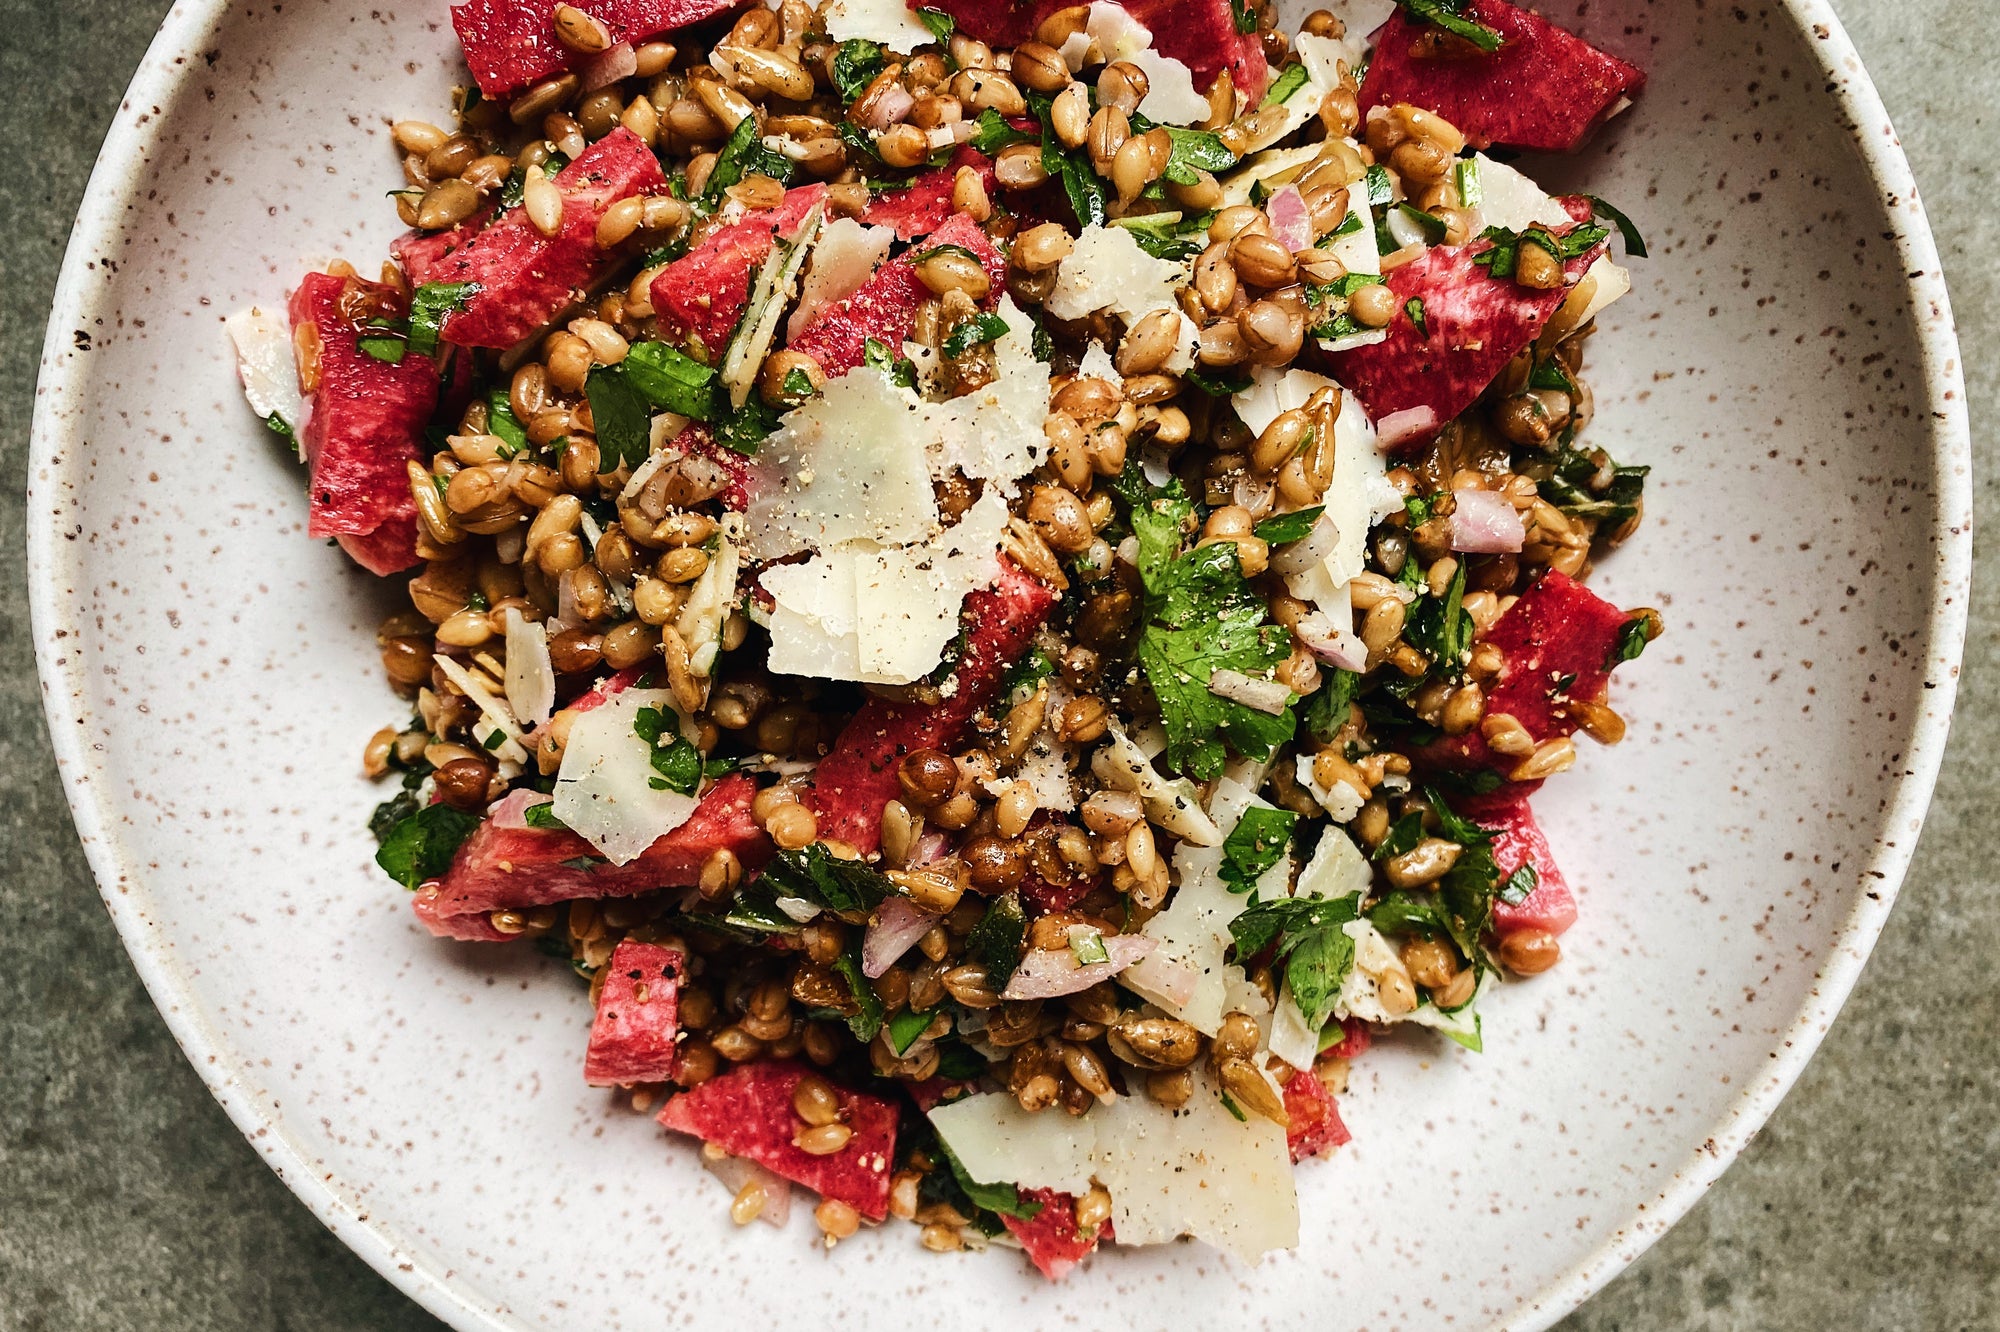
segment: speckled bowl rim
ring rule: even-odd
[[[53,745],[68,801],[102,897],[139,974],[181,1048],[228,1115],[314,1215],[374,1269],[432,1313],[467,1332],[526,1326],[473,1301],[423,1256],[404,1250],[315,1165],[303,1144],[251,1094],[150,921],[144,881],[87,769],[81,703],[57,661],[56,639],[85,631],[55,594],[65,553],[49,499],[61,456],[74,466],[82,445],[73,428],[91,386],[83,363],[64,354],[72,328],[93,326],[112,287],[91,277],[91,257],[118,249],[120,226],[143,201],[142,171],[189,80],[228,12],[228,0],[182,0],[169,12],[132,81],[95,164],[61,269],[45,342],[31,437],[27,535],[30,602],[38,668]],[[1835,12],[1826,0],[1777,0],[1815,48],[1834,107],[1844,114],[1867,171],[1889,205],[1911,208],[1892,238],[1907,278],[1931,420],[1937,573],[1928,615],[1929,684],[1911,730],[1906,769],[1883,821],[1895,827],[1916,826],[1928,808],[1948,736],[1965,630],[1971,562],[1971,451],[1959,350],[1939,258],[1910,168],[1878,94]],[[1543,1288],[1498,1326],[1514,1332],[1531,1332],[1576,1309],[1685,1214],[1743,1149],[1794,1084],[1857,980],[1901,887],[1917,838],[1898,838],[1877,850],[1863,873],[1877,881],[1845,921],[1812,986],[1811,997],[1772,1051],[1770,1073],[1738,1099],[1662,1191],[1567,1273]]]

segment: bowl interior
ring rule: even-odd
[[[1388,1041],[1358,1064],[1342,1110],[1356,1141],[1302,1174],[1305,1246],[1248,1270],[1192,1244],[1104,1257],[1052,1290],[1012,1258],[924,1258],[903,1228],[821,1252],[806,1221],[737,1231],[693,1151],[579,1078],[587,1000],[561,967],[531,952],[433,942],[372,864],[360,746],[401,707],[381,683],[371,629],[392,596],[304,531],[303,476],[237,394],[220,319],[249,303],[278,306],[307,264],[343,255],[367,271],[399,228],[383,192],[399,183],[384,117],[439,115],[458,72],[442,4],[389,10],[346,0],[177,11],[127,107],[72,251],[49,360],[34,487],[38,629],[58,746],[108,902],[175,1029],[234,1115],[313,1206],[381,1269],[464,1326],[612,1326],[871,1310],[907,1297],[944,1325],[1006,1308],[1046,1322],[1112,1302],[1134,1324],[1164,1324],[1194,1302],[1227,1301],[1251,1321],[1380,1327],[1541,1323],[1561,1311],[1670,1222],[1776,1101],[1866,953],[1916,831],[1949,703],[1957,613],[1937,589],[1964,571],[1960,545],[1939,538],[1964,500],[1955,402],[1935,421],[1924,348],[1948,346],[1948,313],[1914,307],[1899,236],[1929,250],[1915,202],[1872,181],[1841,101],[1858,68],[1825,76],[1810,27],[1778,2],[1720,14],[1633,2],[1591,6],[1582,29],[1649,69],[1651,88],[1582,158],[1550,169],[1631,212],[1654,250],[1590,348],[1599,445],[1652,469],[1645,527],[1598,574],[1607,597],[1661,608],[1669,633],[1615,687],[1631,737],[1552,786],[1538,807],[1583,908],[1559,970],[1494,998],[1482,1058],[1424,1041]]]

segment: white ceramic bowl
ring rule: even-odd
[[[457,69],[442,0],[390,11],[353,0],[188,0],[168,17],[117,117],[71,240],[43,360],[30,498],[33,607],[49,720],[78,826],[113,918],[171,1028],[228,1113],[311,1209],[385,1276],[460,1328],[769,1326],[824,1319],[967,1326],[1007,1317],[1162,1326],[1198,1309],[1284,1326],[1539,1327],[1583,1300],[1689,1207],[1778,1103],[1853,984],[1908,862],[1944,744],[1962,633],[1969,562],[1969,456],[1956,347],[1936,255],[1895,135],[1832,12],[1821,0],[1765,0],[1730,9],[1598,0],[1582,29],[1650,70],[1650,91],[1588,154],[1560,168],[1638,217],[1655,251],[1593,345],[1599,443],[1654,468],[1644,530],[1599,576],[1614,600],[1662,606],[1670,632],[1616,687],[1632,737],[1553,785],[1539,807],[1583,906],[1559,971],[1501,991],[1487,1014],[1487,1055],[1395,1042],[1360,1061],[1343,1108],[1356,1142],[1302,1173],[1304,1247],[1248,1270],[1194,1245],[1104,1254],[1058,1289],[1009,1256],[927,1258],[900,1227],[822,1253],[800,1217],[789,1232],[735,1229],[693,1150],[580,1082],[586,996],[535,953],[434,942],[372,865],[359,747],[399,706],[381,684],[370,629],[391,595],[304,531],[303,478],[239,400],[219,320],[252,301],[276,306],[310,260],[378,261],[395,229],[385,115],[436,115]]]

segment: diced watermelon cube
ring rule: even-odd
[[[1489,55],[1456,41],[1399,8],[1374,35],[1375,48],[1359,98],[1361,110],[1402,102],[1432,111],[1459,129],[1474,148],[1498,145],[1539,151],[1570,152],[1626,97],[1642,89],[1646,77],[1639,69],[1594,47],[1538,15],[1500,0],[1469,0],[1460,14],[1500,34],[1504,45]]]
[[[1418,259],[1393,270],[1385,278],[1399,308],[1384,341],[1330,355],[1334,377],[1357,394],[1373,420],[1411,409],[1429,407],[1441,425],[1471,406],[1518,352],[1529,345],[1563,302],[1572,286],[1606,249],[1602,242],[1565,264],[1566,285],[1543,291],[1523,286],[1511,278],[1496,278],[1475,260],[1495,243],[1485,238],[1461,247],[1436,246]],[[1421,301],[1422,331],[1408,310],[1413,301]],[[1425,437],[1415,437],[1406,447],[1420,444]]]
[[[847,1203],[868,1219],[880,1221],[887,1215],[898,1113],[892,1102],[836,1085],[842,1121],[852,1130],[852,1138],[839,1152],[814,1156],[795,1145],[794,1139],[806,1126],[793,1109],[793,1095],[801,1080],[816,1071],[796,1061],[766,1061],[739,1065],[670,1099],[657,1118],[664,1126],[693,1135],[831,1199]]]
[[[1578,909],[1550,847],[1531,810],[1527,793],[1515,785],[1461,801],[1458,812],[1489,830],[1493,837],[1493,856],[1503,880],[1527,863],[1535,868],[1538,886],[1521,903],[1495,902],[1493,917],[1493,931],[1501,937],[1531,928],[1559,935],[1575,923]]]
[[[677,1053],[679,985],[688,961],[682,951],[626,939],[617,944],[604,970],[585,1059],[585,1081],[594,1087],[665,1081],[671,1076]]]
[[[1371,1029],[1363,1020],[1351,1017],[1341,1020],[1343,1034],[1340,1040],[1325,1050],[1324,1054],[1329,1057],[1351,1060],[1366,1052],[1372,1046],[1373,1034]]]
[[[309,273],[288,302],[292,329],[310,324],[318,336],[320,376],[302,432],[310,469],[308,533],[315,537],[334,536],[355,560],[374,573],[388,575],[416,564],[416,505],[410,492],[407,462],[421,459],[423,430],[437,403],[440,377],[433,361],[410,353],[393,365],[359,350],[359,341],[370,318],[399,320],[408,313],[402,292],[358,278]]]
[[[746,213],[740,221],[715,231],[685,255],[669,264],[655,277],[650,290],[662,337],[673,342],[698,341],[712,361],[719,361],[731,333],[740,318],[755,275],[773,247],[775,234],[791,236],[827,192],[824,184],[790,189],[780,207]]]
[[[1352,1139],[1338,1114],[1334,1096],[1311,1070],[1296,1072],[1283,1089],[1283,1103],[1289,1118],[1287,1139],[1292,1161],[1296,1163],[1308,1157],[1322,1155]]]
[[[893,227],[899,240],[908,241],[927,235],[943,225],[953,214],[953,197],[958,171],[969,166],[975,171],[989,192],[998,186],[991,159],[971,145],[961,145],[947,165],[916,177],[906,189],[878,193],[872,197],[860,220],[866,224]]]
[[[1570,700],[1600,701],[1605,694],[1619,635],[1628,618],[1625,613],[1562,573],[1551,570],[1542,575],[1490,629],[1483,640],[1501,649],[1504,661],[1487,694],[1487,715],[1512,715],[1536,742],[1575,733],[1579,724],[1569,709]],[[1511,767],[1513,762],[1492,752],[1477,729],[1460,736],[1440,740],[1426,750],[1427,757],[1450,766]]]
[[[1071,1194],[1048,1188],[1019,1189],[1020,1197],[1042,1204],[1031,1221],[1003,1214],[1001,1221],[1017,1239],[1037,1269],[1050,1281],[1060,1281],[1084,1258],[1094,1251],[1099,1241],[1110,1228],[1108,1222],[1087,1234],[1077,1228],[1075,1210],[1077,1199]]]
[[[819,762],[807,802],[818,817],[820,837],[845,841],[867,854],[879,849],[883,807],[898,794],[897,769],[903,757],[915,749],[951,746],[974,714],[989,702],[1057,601],[1055,592],[1004,558],[997,585],[968,595],[962,617],[968,629],[968,646],[953,675],[957,685],[947,697],[928,705],[871,698],[842,731],[832,751]]]
[[[872,338],[898,353],[913,330],[916,310],[934,295],[917,274],[917,264],[928,251],[943,245],[961,246],[976,255],[992,279],[993,302],[1002,290],[1006,263],[978,223],[963,215],[955,215],[918,245],[884,264],[867,282],[819,316],[788,343],[790,349],[814,357],[830,377],[838,376],[863,363],[866,344]]]
[[[483,94],[499,100],[530,85],[567,71],[581,71],[591,58],[565,48],[556,37],[552,17],[553,5],[543,0],[455,0],[451,7],[452,22],[463,48],[466,63]],[[577,6],[606,25],[613,42],[638,43],[731,9],[738,0],[577,0]]]
[[[598,222],[609,207],[623,198],[662,191],[666,184],[654,154],[637,135],[621,126],[588,148],[554,177],[564,202],[560,228],[554,237],[544,237],[528,220],[522,207],[507,208],[477,233],[452,232],[450,242],[439,245],[437,236],[406,236],[391,248],[414,284],[471,282],[479,290],[441,322],[442,339],[462,347],[509,348],[544,328],[623,258],[617,250],[599,250],[595,236]]]
[[[771,855],[771,845],[750,812],[756,783],[744,774],[730,774],[716,783],[686,822],[657,840],[638,858],[621,866],[609,863],[584,839],[568,831],[499,826],[494,819],[482,823],[461,846],[444,877],[420,890],[413,901],[418,917],[434,935],[477,941],[503,941],[509,937],[492,928],[488,916],[495,910],[521,910],[575,899],[629,896],[664,887],[686,887],[698,882],[701,866],[713,850],[729,849],[751,870],[760,867]]]

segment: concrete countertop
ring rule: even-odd
[[[240,1139],[167,1035],[104,914],[70,823],[44,733],[20,579],[0,583],[0,861],[0,1223],[0,1332],[399,1330],[442,1326],[374,1275],[313,1219]],[[1899,905],[1858,990],[1791,1096],[1747,1153],[1684,1222],[1564,1326],[1569,1332],[1627,1329],[1964,1329],[1993,1326],[2000,1303],[2000,998],[1987,973],[2000,916],[1989,793],[2000,774],[2000,713],[1991,696],[2000,608],[1982,549],[1957,720],[1935,805]],[[116,101],[166,7],[160,0],[63,6],[0,0],[5,160],[0,182],[0,549],[20,556],[31,400],[42,331],[69,224]],[[1993,139],[2000,32],[1988,0],[1844,0],[1839,6],[1902,134],[1930,208],[1960,324],[1973,408],[1980,523],[1996,519],[1994,400],[2000,361],[2000,211]]]

